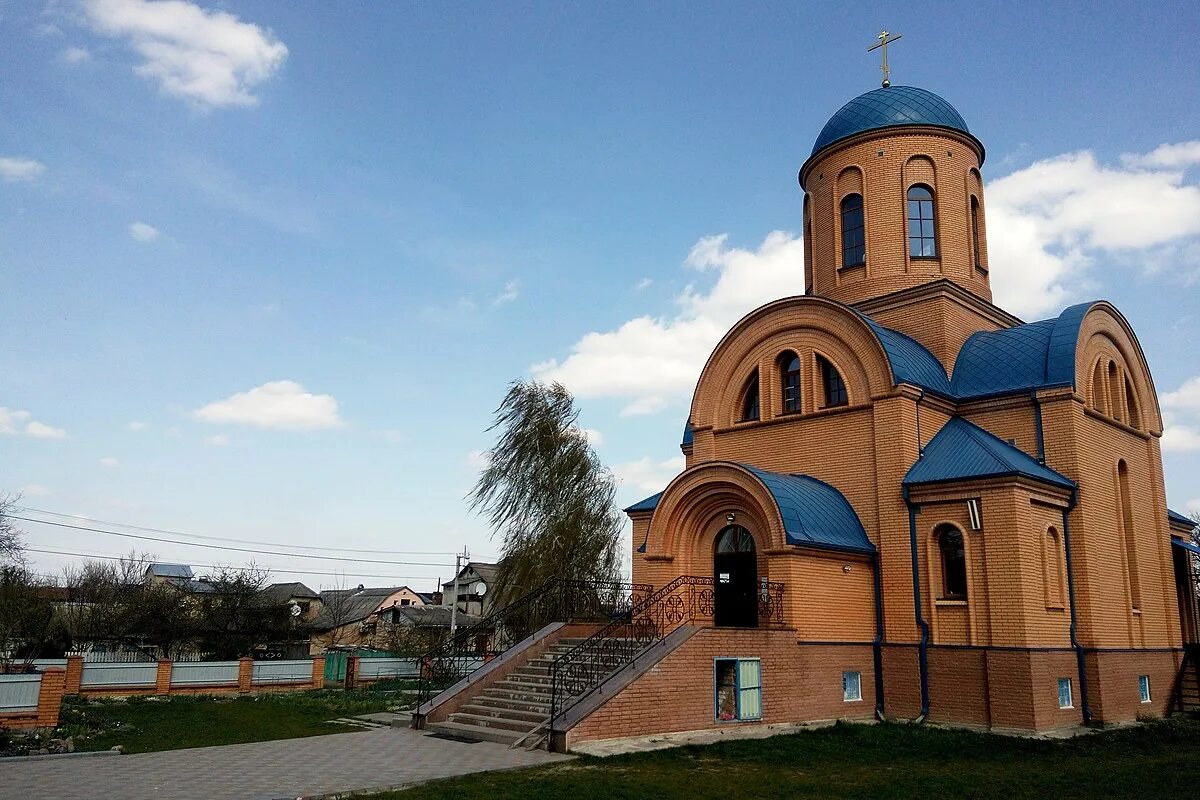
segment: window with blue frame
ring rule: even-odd
[[[1139,693],[1140,703],[1150,703],[1151,701],[1150,679],[1148,675],[1141,675],[1138,677]]]
[[[1068,709],[1073,708],[1073,701],[1072,682],[1070,678],[1058,678],[1058,700],[1060,709]]]
[[[934,194],[928,186],[917,184],[909,188],[907,195],[907,209],[909,252],[911,258],[937,258],[936,233],[934,211]]]
[[[716,659],[714,663],[715,703],[715,716],[718,721],[745,721],[762,719],[761,672],[760,659]]]

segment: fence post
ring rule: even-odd
[[[253,659],[249,657],[243,657],[239,659],[238,688],[239,693],[249,693],[252,688],[253,666]]]
[[[359,662],[359,656],[351,654],[347,657],[346,674],[344,688],[350,690],[355,688],[357,682]]]
[[[66,674],[64,669],[59,667],[48,667],[41,675],[37,708],[37,728],[54,728],[58,725],[65,684]]]
[[[324,689],[325,656],[322,655],[313,657],[312,662],[312,666],[311,681],[313,689]]]
[[[82,655],[68,655],[65,674],[64,695],[69,696],[76,696],[81,693],[84,658]]]
[[[156,682],[155,690],[157,695],[165,695],[169,694],[173,669],[173,662],[168,659],[159,659],[157,663]]]

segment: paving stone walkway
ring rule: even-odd
[[[319,796],[340,792],[397,787],[434,779],[485,771],[531,766],[563,760],[571,757],[487,742],[465,743],[436,738],[405,728],[379,728],[358,732],[246,744],[131,755],[90,757],[0,764],[0,797],[27,800],[270,800]]]

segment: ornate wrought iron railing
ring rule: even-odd
[[[557,657],[552,664],[551,725],[561,713],[580,700],[585,694],[611,676],[631,665],[639,654],[683,625],[714,623],[714,579],[710,576],[680,576],[633,607],[629,614],[617,618],[569,651]],[[783,627],[783,583],[760,581],[757,593],[758,627]]]
[[[555,578],[544,583],[470,626],[463,626],[421,657],[417,704],[418,708],[440,691],[452,685],[488,661],[552,622],[586,621],[605,622],[625,616],[651,594],[652,587],[644,584],[566,580]]]

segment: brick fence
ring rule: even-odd
[[[142,695],[248,694],[275,691],[296,691],[324,688],[325,657],[287,661],[256,661],[250,658],[218,662],[175,662],[165,659],[154,662],[132,663],[103,663],[85,662],[82,656],[69,656],[64,674],[63,695],[90,697],[120,697]]]

